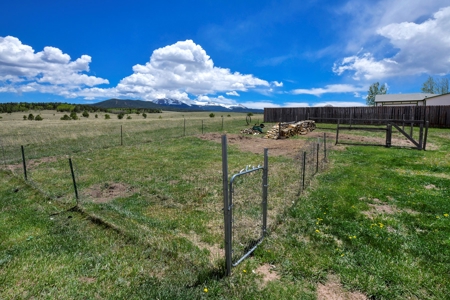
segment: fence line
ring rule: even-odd
[[[375,119],[392,120],[404,120],[406,124],[411,120],[425,120],[429,121],[429,127],[450,128],[450,106],[383,106],[381,107],[302,107],[280,108],[264,108],[264,122],[284,122],[306,120],[311,119],[321,123],[337,123],[337,119],[341,119],[341,123],[349,123],[364,119],[372,120],[363,124],[379,124]]]

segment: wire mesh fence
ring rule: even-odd
[[[221,198],[222,194],[222,173],[220,169],[220,149],[212,144],[206,147],[190,137],[208,133],[238,132],[245,124],[245,119],[225,118],[189,119],[180,118],[162,122],[157,119],[122,124],[118,122],[111,124],[104,122],[61,124],[33,128],[29,131],[19,128],[14,131],[2,131],[0,138],[2,168],[7,169],[17,176],[25,176],[28,183],[37,189],[50,200],[68,208],[78,205],[96,216],[125,229],[131,234],[139,234],[140,238],[146,239],[171,231],[180,231],[187,235],[193,232],[203,232],[205,240],[219,247],[223,241],[223,226]],[[270,157],[267,223],[272,229],[288,208],[301,198],[301,192],[309,185],[313,176],[326,165],[325,153],[330,150],[331,143],[328,136],[326,142],[323,138],[310,140],[298,139],[302,146],[294,158]],[[237,209],[233,247],[235,263],[249,247],[254,247],[261,239],[261,175],[259,171],[238,179],[234,193],[235,204]],[[242,153],[233,151],[235,168],[241,166]],[[245,161],[250,160],[256,165],[262,162],[260,158],[245,154]],[[72,164],[73,174],[72,178],[69,158]],[[257,198],[256,205],[249,205]]]

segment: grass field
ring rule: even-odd
[[[269,235],[252,256],[234,269],[231,278],[223,277],[223,233],[221,147],[215,140],[202,138],[202,119],[205,132],[236,134],[246,126],[244,114],[223,115],[223,128],[220,112],[212,119],[208,113],[176,113],[148,114],[147,120],[137,115],[130,120],[90,118],[77,121],[61,121],[55,112],[41,112],[44,122],[23,121],[22,115],[2,115],[0,122],[0,139],[2,147],[0,238],[0,299],[91,299],[317,299],[332,299],[338,296],[350,299],[448,299],[450,279],[450,188],[450,130],[430,129],[429,136],[430,151],[369,146],[338,145],[329,155],[329,167],[315,176],[309,189],[299,196],[299,159],[294,155],[272,155],[284,141],[274,141],[269,150]],[[229,146],[230,175],[248,165],[262,164],[262,153],[246,151],[236,143]],[[76,203],[68,161],[70,156],[74,164],[79,196],[79,207],[70,210]],[[24,145],[28,161],[29,182],[23,180],[20,145]],[[258,143],[262,137],[254,136],[242,140],[242,144]],[[288,142],[298,145],[314,135],[305,135]],[[321,125],[322,131],[333,137],[333,125]],[[347,132],[357,141],[366,134],[359,132]],[[255,124],[262,121],[262,116],[253,116]],[[120,125],[124,132],[120,146]],[[372,134],[372,141],[383,138]]]

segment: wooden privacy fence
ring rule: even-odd
[[[381,107],[300,107],[278,108],[264,108],[264,122],[285,122],[305,120],[311,119],[319,123],[337,123],[339,118],[341,123],[378,124],[378,120],[388,120],[392,119],[401,120],[424,120],[429,121],[429,127],[450,128],[450,106],[394,106],[388,107],[385,106]]]

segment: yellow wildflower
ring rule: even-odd
[[[203,291],[206,293],[208,292],[208,289],[205,287]]]
[[[442,214],[445,216],[443,217],[449,217],[449,214],[447,213]]]

